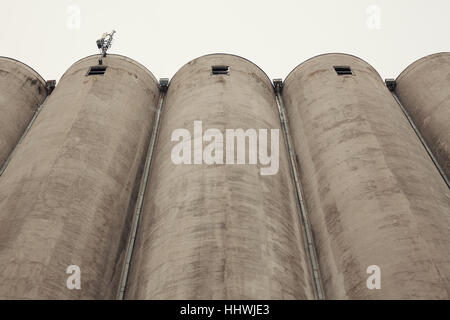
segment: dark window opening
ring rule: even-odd
[[[94,66],[90,67],[89,72],[88,70],[87,76],[96,75],[104,75],[106,71],[107,67],[105,66],[97,65],[99,66]]]
[[[334,68],[337,74],[340,75],[353,75],[351,68],[348,66],[334,66]]]
[[[229,66],[212,66],[212,74],[215,75],[228,75],[229,73]]]

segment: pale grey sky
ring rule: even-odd
[[[84,0],[0,0],[0,56],[12,57],[28,64],[47,79],[58,79],[71,64],[83,57],[98,52],[95,42],[102,33],[113,29],[117,31],[111,52],[125,55],[145,65],[157,78],[170,77],[184,64],[195,58],[208,53],[225,52],[240,55],[256,63],[272,78],[280,77],[285,78],[293,68],[307,59],[319,54],[329,52],[344,52],[359,56],[374,66],[383,78],[396,76],[412,62],[428,54],[450,50],[450,0],[291,0],[130,0],[126,1]]]

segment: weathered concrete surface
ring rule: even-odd
[[[125,57],[110,55],[103,61],[108,68],[104,76],[85,76],[90,66],[97,64],[98,56],[89,57],[79,61],[67,71],[50,97],[29,133],[15,154],[7,170],[0,180],[0,298],[69,299],[93,299],[114,298],[117,292],[119,279],[139,180],[150,136],[158,95],[157,82],[150,72],[132,60]],[[66,267],[77,264],[81,269],[81,290],[68,290],[66,286]]]
[[[286,80],[283,95],[288,114],[300,169],[300,176],[315,238],[326,297],[330,299],[406,299],[419,298],[450,299],[450,192],[395,101],[375,70],[366,63],[355,57],[339,54],[329,54],[314,58],[297,67]],[[381,269],[381,290],[367,290],[366,281],[369,276],[366,271],[370,265],[378,265]],[[350,65],[355,75],[338,76],[334,70],[335,65]]]
[[[26,65],[18,61],[8,58],[0,57],[0,169],[18,142],[25,129],[32,118],[34,113],[47,96],[44,79],[32,69]]]
[[[179,70],[170,84],[165,103],[158,140],[132,262],[126,299],[300,299],[313,298],[312,279],[295,198],[294,190],[273,89],[267,76],[254,64],[239,57],[221,54],[205,56],[192,61]],[[216,128],[225,134],[225,129],[280,129],[280,168],[277,175],[261,176],[257,165],[174,165],[171,160],[171,150],[176,143],[171,141],[172,130],[186,127],[192,134],[194,120],[203,120],[203,129]],[[230,65],[230,75],[211,76],[212,65]]]
[[[450,178],[450,66],[450,52],[445,52],[428,56],[421,59],[412,64],[398,77],[396,93],[405,108],[438,161],[448,178]]]

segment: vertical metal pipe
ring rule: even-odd
[[[282,126],[288,151],[295,188],[301,214],[301,218],[305,231],[311,265],[313,272],[317,297],[320,301],[325,299],[320,274],[320,270],[316,253],[313,236],[311,231],[308,213],[305,204],[304,205],[303,193],[298,173],[297,164],[292,143],[290,134],[289,123],[281,94],[282,86],[282,79],[275,79],[274,82],[275,93]]]
[[[122,271],[120,289],[118,295],[118,300],[123,300],[126,288],[131,260],[132,258],[135,241],[140,219],[144,197],[148,182],[152,159],[158,133],[160,118],[168,85],[167,79],[160,79],[160,93],[158,107],[156,114],[151,139],[149,144],[143,173],[140,184],[139,191],[132,223],[132,228],[126,251],[126,260]]]
[[[42,103],[35,112],[27,127],[16,145],[8,157],[3,165],[0,170],[0,177],[1,177],[7,168],[16,150],[30,130],[34,123],[37,117],[42,109],[44,105],[47,100],[48,96],[47,96]]]
[[[388,88],[391,92],[392,95],[401,109],[411,126],[417,136],[426,150],[429,156],[430,157],[441,176],[444,180],[448,187],[450,188],[450,182],[443,169],[440,165],[436,158],[423,137],[412,119],[403,105],[398,97],[395,92],[395,89],[391,90],[392,89]]]

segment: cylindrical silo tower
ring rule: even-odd
[[[38,73],[28,66],[20,62],[10,58],[0,57],[0,169],[3,166],[6,160],[13,150],[34,114],[38,108],[47,96],[46,83]]]
[[[273,88],[266,74],[254,64],[240,57],[224,54],[212,54],[193,60],[180,69],[171,81],[166,98],[157,142],[131,266],[125,298],[133,299],[314,299],[313,283],[288,160]],[[279,155],[279,167],[274,174],[262,175],[262,168],[269,166],[259,161],[255,164],[249,159],[259,154],[251,146],[250,138],[246,139],[247,154],[245,164],[225,161],[232,139],[226,139],[226,129],[235,130],[263,133],[258,129],[267,129],[269,150],[275,152],[275,143],[271,139],[278,131]],[[179,130],[192,137],[184,141],[190,145],[184,162],[179,165],[173,158]],[[211,143],[220,141],[213,163],[204,157]],[[216,132],[213,139],[206,140],[208,133]],[[260,138],[258,151],[265,150]]]
[[[400,75],[397,79],[395,92],[433,154],[449,180],[450,178],[450,52],[444,52],[425,57],[413,63],[404,71]]]
[[[297,67],[286,79],[283,91],[283,99],[287,110],[298,162],[301,182],[314,236],[326,299],[410,299],[415,298],[448,299],[450,295],[450,192],[396,102],[378,74],[369,64],[353,56],[342,54],[326,54],[311,59]]]
[[[137,62],[123,56],[108,55],[99,66],[98,56],[91,56],[78,61],[65,73],[56,89],[46,102],[39,116],[15,154],[0,182],[0,298],[71,299],[99,299],[114,298],[117,294],[137,191],[148,145],[158,98],[158,84],[153,75]]]

